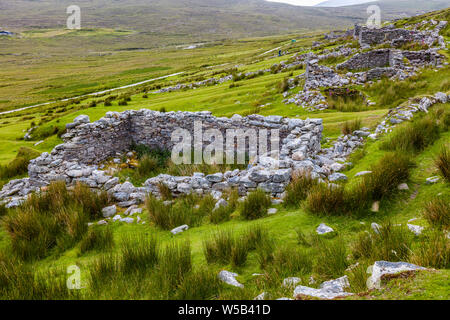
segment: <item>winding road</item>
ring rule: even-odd
[[[29,109],[43,106],[58,102],[64,102],[81,98],[100,95],[111,92],[115,91],[129,88],[139,86],[146,83],[171,77],[179,75],[186,72],[180,72],[164,76],[143,81],[136,83],[115,88],[105,90],[97,92],[86,94],[74,97],[58,100],[42,103],[17,109],[1,112],[0,111],[0,115],[10,114],[13,113]]]

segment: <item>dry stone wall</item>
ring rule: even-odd
[[[44,153],[29,163],[29,178],[11,181],[0,191],[0,199],[5,200],[10,207],[19,205],[29,193],[36,191],[52,182],[61,180],[69,184],[81,182],[93,188],[106,190],[121,206],[126,207],[142,202],[149,192],[159,196],[159,186],[161,182],[166,183],[175,196],[192,192],[201,193],[221,193],[225,188],[236,187],[242,195],[259,187],[275,196],[281,196],[290,180],[294,169],[309,169],[318,177],[326,177],[326,173],[314,163],[313,158],[321,149],[320,143],[323,129],[322,119],[291,119],[278,116],[269,116],[253,115],[246,117],[236,115],[231,118],[217,118],[212,116],[210,112],[173,112],[163,113],[144,109],[139,111],[109,112],[100,120],[90,123],[89,118],[83,115],[76,118],[73,123],[67,125],[68,132],[63,136],[64,143],[55,147],[51,153]],[[279,129],[279,145],[278,156],[274,157],[270,151],[266,154],[259,154],[247,170],[238,170],[206,176],[198,172],[191,177],[175,177],[163,175],[150,179],[142,186],[137,187],[128,182],[120,184],[118,178],[110,176],[98,168],[99,164],[106,159],[126,153],[132,144],[145,144],[151,147],[170,150],[173,145],[171,134],[176,129],[184,129],[193,134],[195,121],[203,123],[203,130],[217,129],[224,134],[227,129],[262,129],[266,130]]]

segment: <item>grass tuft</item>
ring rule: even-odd
[[[245,200],[241,205],[241,209],[240,213],[242,218],[246,220],[254,220],[263,217],[267,215],[267,211],[271,204],[271,200],[269,195],[262,190],[258,189],[257,191],[251,192]]]
[[[435,165],[438,169],[441,174],[447,182],[450,182],[450,152],[448,146],[443,146],[440,151],[436,159],[435,160]]]

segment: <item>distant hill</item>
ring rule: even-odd
[[[134,30],[143,34],[148,34],[162,38],[169,38],[171,42],[178,43],[187,38],[191,41],[198,41],[289,33],[309,29],[327,29],[344,28],[355,23],[363,23],[367,20],[366,5],[347,6],[330,9],[325,7],[303,7],[258,0],[76,0],[0,0],[0,23],[6,30],[17,31],[32,28],[64,28],[66,24],[66,8],[75,3],[81,7],[83,28],[106,28]],[[382,9],[383,19],[389,19],[406,15],[413,15],[424,11],[440,9],[450,6],[450,0],[407,0],[383,0],[379,2]],[[330,0],[334,1],[351,1],[349,0]]]
[[[375,2],[378,0],[329,0],[320,3],[315,6],[318,7],[336,7],[349,6],[362,4],[371,2]]]

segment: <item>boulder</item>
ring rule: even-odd
[[[183,232],[188,230],[189,228],[189,226],[187,225],[183,225],[181,226],[180,226],[171,230],[171,233],[174,235],[176,235]]]
[[[372,272],[371,277],[367,280],[367,285],[369,289],[381,289],[381,280],[383,276],[387,275],[391,275],[400,274],[400,273],[410,271],[425,270],[425,268],[412,264],[404,262],[397,262],[377,261],[372,267]]]
[[[106,218],[111,217],[115,215],[117,211],[117,209],[115,205],[111,205],[113,206],[106,207],[102,209],[102,216]]]
[[[303,286],[297,286],[294,291],[294,298],[298,298],[302,296],[306,296],[313,297],[321,299],[327,299],[327,300],[353,295],[352,293],[345,292],[345,289],[349,287],[349,282],[347,276],[345,276],[335,280],[327,281],[320,285],[319,289],[312,288]]]
[[[244,288],[244,285],[240,283],[235,279],[238,275],[238,274],[223,270],[222,272],[221,270],[218,276],[220,280],[230,285],[241,288]]]
[[[347,179],[348,179],[346,175],[341,173],[336,172],[332,174],[328,177],[328,178],[330,182],[343,181],[347,181]]]
[[[323,223],[319,225],[316,230],[317,234],[321,235],[329,233],[334,232],[334,229],[333,229],[325,224]]]

